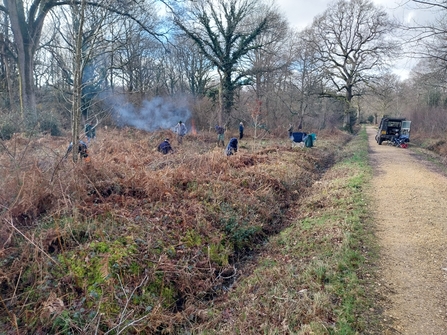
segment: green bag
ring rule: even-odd
[[[309,135],[307,136],[306,137],[304,142],[305,146],[305,147],[309,148],[313,147],[313,136]]]

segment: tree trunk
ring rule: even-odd
[[[19,83],[20,105],[21,114],[23,118],[27,118],[31,116],[34,120],[27,120],[30,121],[36,121],[37,119],[33,76],[34,64],[34,55],[36,47],[35,43],[38,43],[38,35],[40,37],[41,25],[38,21],[32,26],[35,31],[30,31],[29,26],[26,21],[23,6],[23,1],[11,0],[5,0],[4,3],[9,12],[9,16],[12,30],[17,51],[17,59],[19,75]]]
[[[74,77],[73,86],[72,119],[72,132],[73,154],[73,161],[76,162],[78,158],[78,150],[79,136],[81,129],[80,125],[81,121],[82,93],[83,63],[82,47],[83,39],[83,27],[85,11],[85,1],[83,1],[79,9],[75,4],[73,8],[74,30],[75,34],[75,54],[73,68],[73,73]]]
[[[12,85],[11,74],[10,59],[5,55],[7,55],[6,50],[6,44],[8,40],[9,31],[8,28],[8,19],[6,13],[3,18],[4,18],[4,25],[5,29],[0,37],[2,46],[2,62],[4,66],[6,85],[5,89],[6,89],[8,94],[8,98],[7,107],[11,108],[11,106],[13,102]]]
[[[227,120],[230,118],[233,104],[234,91],[233,84],[231,78],[231,71],[226,71],[223,73],[222,88],[222,92],[223,106],[222,110],[223,114]]]
[[[353,130],[351,122],[351,116],[352,110],[351,106],[352,98],[353,98],[352,91],[353,87],[349,85],[347,85],[346,90],[345,100],[343,129],[344,129],[350,133],[354,132],[353,131]]]
[[[220,71],[218,71],[220,79],[219,86],[219,100],[218,119],[218,124],[221,126],[223,126],[223,119],[222,117],[224,112],[223,91],[223,80],[222,75]]]
[[[21,105],[25,116],[28,115],[33,118],[32,122],[37,121],[36,100],[35,101],[34,82],[33,78],[34,68],[34,52],[30,51],[31,47],[27,47],[24,54],[23,69],[19,67],[19,71],[21,70],[20,76],[21,88],[21,95],[22,101]]]
[[[4,88],[7,92],[8,100],[6,106],[6,107],[11,108],[12,103],[13,101],[12,88],[11,73],[9,60],[7,56],[6,57],[6,52],[5,48],[6,42],[5,36],[7,35],[6,31],[3,35],[2,33],[0,37],[0,42],[2,46],[1,48],[2,52],[1,61],[3,65],[5,77],[5,84]]]

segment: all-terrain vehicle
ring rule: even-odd
[[[407,148],[408,146],[408,145],[405,140],[407,139],[403,138],[400,138],[396,136],[394,137],[393,137],[391,141],[388,142],[389,145],[394,146],[400,148]]]
[[[395,138],[401,139],[405,142],[410,142],[410,131],[411,121],[404,120],[406,118],[401,118],[383,117],[380,122],[377,133],[375,137],[378,144],[381,145],[383,141],[391,141]]]

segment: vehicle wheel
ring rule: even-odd
[[[381,145],[382,145],[382,140],[380,137],[378,140],[378,144]]]

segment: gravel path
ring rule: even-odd
[[[404,149],[388,146],[386,142],[379,146],[374,139],[376,130],[371,127],[367,129],[369,140],[371,162],[374,170],[372,194],[377,236],[381,250],[380,255],[379,289],[387,298],[383,308],[383,321],[386,328],[384,334],[426,335],[430,334],[443,335],[447,333],[447,177],[436,170],[430,162],[422,160],[409,149]]]

